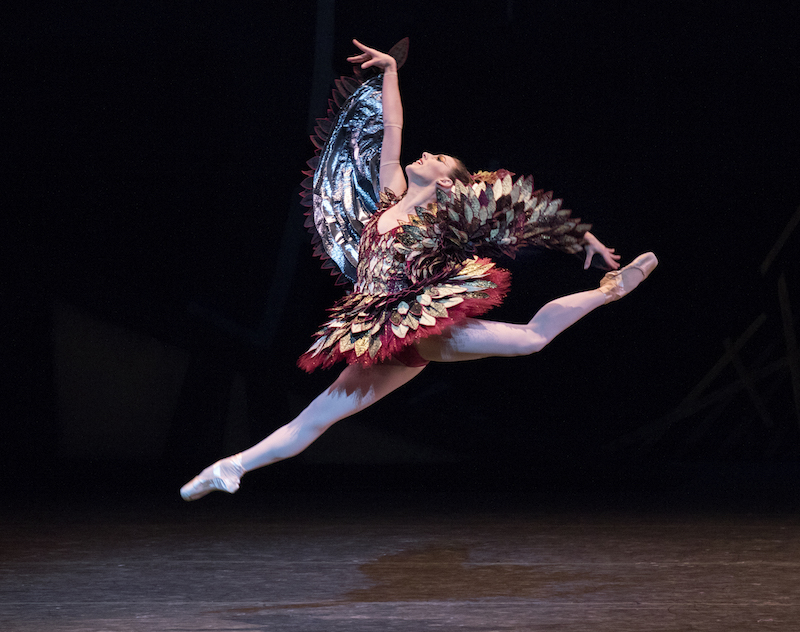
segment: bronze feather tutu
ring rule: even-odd
[[[372,247],[358,263],[368,262],[365,267],[381,273],[385,282],[376,292],[376,279],[367,279],[362,288],[344,297],[331,310],[331,317],[315,335],[316,340],[298,362],[299,367],[309,372],[319,367],[327,368],[341,360],[351,364],[369,365],[386,360],[422,338],[443,333],[447,328],[469,317],[481,315],[500,303],[510,287],[510,272],[496,267],[492,260],[478,257],[470,258],[444,272],[417,283],[408,283],[405,275],[399,276],[392,274],[392,263],[398,260],[395,249],[397,228],[383,235],[377,233],[377,214],[367,225],[362,235],[362,244]],[[379,291],[392,286],[393,291]]]

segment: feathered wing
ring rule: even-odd
[[[397,235],[396,249],[410,261],[410,274],[415,281],[436,275],[453,261],[462,261],[475,255],[488,256],[503,254],[513,258],[519,249],[532,246],[541,246],[573,254],[581,252],[583,236],[592,227],[571,216],[571,211],[562,208],[562,199],[553,199],[552,192],[535,191],[532,176],[523,176],[514,181],[510,172],[502,170],[493,173],[479,172],[474,185],[466,185],[457,181],[449,193],[439,189],[436,203],[425,208],[417,207],[417,212]]]
[[[358,246],[363,225],[377,209],[378,201],[380,158],[383,137],[382,94],[382,76],[371,69],[364,72],[357,69],[354,77],[342,77],[336,81],[326,118],[319,118],[311,139],[316,148],[315,156],[307,162],[309,169],[303,172],[307,176],[303,183],[302,204],[309,208],[305,225],[312,234],[315,255],[323,258],[323,268],[332,268],[332,274],[340,273],[336,284],[355,282],[357,276]],[[408,43],[407,37],[388,51],[397,61],[399,69],[407,57]]]
[[[357,275],[358,245],[363,225],[376,210],[380,159],[383,131],[381,97],[382,77],[376,76],[360,84],[355,79],[345,78],[338,80],[327,119],[319,119],[312,141],[318,147],[318,154],[308,163],[312,170],[305,173],[309,176],[304,183],[303,203],[308,207],[306,225],[313,234],[314,254],[324,259],[323,268],[337,268],[345,278],[340,277],[337,283],[356,280]],[[333,113],[334,108],[338,109],[338,115]]]

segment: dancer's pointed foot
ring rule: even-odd
[[[241,455],[238,454],[218,461],[205,469],[197,476],[181,488],[180,493],[183,499],[187,501],[196,500],[215,490],[224,491],[228,493],[235,493],[239,488],[240,480],[245,471],[241,463]]]
[[[601,281],[599,289],[605,296],[605,304],[619,299],[637,287],[652,271],[658,265],[658,261],[654,253],[649,252],[640,255],[629,264],[618,270],[607,273]]]

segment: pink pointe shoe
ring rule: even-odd
[[[605,304],[621,298],[634,289],[646,278],[659,263],[653,252],[648,252],[640,255],[629,264],[620,269],[608,273],[601,279],[599,289],[605,295]]]
[[[238,454],[218,461],[206,469],[181,488],[180,493],[182,498],[187,501],[192,501],[201,498],[211,492],[217,490],[233,494],[239,489],[241,477],[246,473],[241,463],[241,455]]]

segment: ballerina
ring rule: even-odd
[[[658,264],[654,253],[645,253],[621,269],[614,249],[605,246],[551,194],[533,190],[532,177],[513,178],[506,170],[471,174],[456,157],[426,152],[403,169],[400,163],[403,117],[397,72],[405,57],[407,39],[387,54],[352,40],[361,53],[347,59],[357,66],[357,78],[336,82],[340,93],[350,93],[337,116],[322,121],[317,131],[318,156],[310,162],[306,199],[317,235],[317,254],[330,258],[354,284],[353,291],[338,302],[310,348],[297,362],[307,372],[343,361],[348,363],[336,380],[294,419],[250,448],[210,465],[180,490],[184,500],[196,500],[215,490],[235,493],[245,473],[299,454],[336,422],[361,411],[417,376],[429,362],[453,362],[497,356],[521,356],[539,352],[563,331],[595,309],[630,293]],[[501,302],[510,285],[510,274],[485,255],[512,254],[519,248],[541,246],[585,255],[584,268],[599,260],[608,271],[597,288],[551,300],[526,324],[513,324],[476,318]]]

